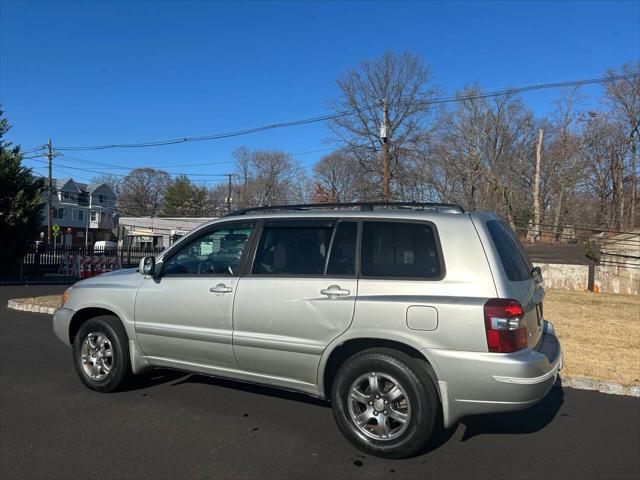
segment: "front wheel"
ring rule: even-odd
[[[130,359],[126,332],[118,318],[111,316],[100,316],[88,320],[80,327],[73,344],[74,365],[81,380],[87,387],[93,390],[103,392],[110,392],[118,389],[124,384],[130,373]]]
[[[387,458],[404,458],[413,455],[424,446],[434,430],[436,416],[439,405],[437,393],[435,387],[422,363],[401,352],[389,349],[371,349],[357,354],[342,365],[338,372],[332,387],[332,406],[335,419],[342,432],[356,447],[369,454]]]

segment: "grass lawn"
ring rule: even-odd
[[[589,377],[597,380],[628,385],[640,385],[640,296],[590,293],[559,290],[547,290],[544,305],[545,318],[554,324],[564,350],[564,366],[562,374],[569,376]],[[23,301],[51,307],[60,307],[61,295],[19,299]]]
[[[544,302],[544,317],[554,324],[564,352],[564,367],[561,375],[586,377],[626,385],[640,385],[640,296],[578,292],[559,290],[547,290]]]

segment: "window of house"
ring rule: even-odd
[[[64,208],[60,208],[52,207],[52,218],[57,219],[64,219],[65,217],[65,210]]]
[[[316,225],[300,222],[300,225],[272,226],[264,226],[257,249],[252,274],[273,274],[312,275],[323,275],[325,263],[329,248],[333,229],[332,223],[328,222],[324,224]]]
[[[100,203],[104,203],[106,200],[106,195],[100,194],[98,196],[98,202]]]
[[[433,229],[428,223],[413,223],[366,221],[363,224],[361,270],[363,276],[372,277],[393,277],[402,278],[433,279],[441,277],[443,270]]]
[[[97,212],[93,211],[90,212],[90,217],[91,221],[96,221],[97,219]]]
[[[76,221],[83,221],[84,217],[84,211],[80,209],[74,209],[73,212],[73,220]]]
[[[105,221],[106,217],[106,212],[102,211],[100,213],[100,221],[103,222]]]

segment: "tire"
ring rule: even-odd
[[[73,353],[74,365],[81,380],[88,388],[100,392],[111,392],[123,387],[131,372],[128,339],[125,329],[119,319],[114,316],[105,315],[92,318],[82,324],[74,340],[73,347]]]
[[[440,408],[437,391],[423,363],[397,350],[380,348],[366,350],[350,358],[340,368],[333,383],[331,395],[332,408],[337,425],[350,442],[365,453],[384,458],[406,458],[415,454],[424,446],[434,431],[437,414]],[[375,396],[374,385],[378,388],[378,397]]]

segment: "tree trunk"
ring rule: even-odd
[[[554,214],[554,233],[555,241],[559,241],[561,237],[560,222],[561,215],[563,204],[564,188],[561,187],[560,192],[558,196],[557,203]]]
[[[540,237],[541,208],[540,195],[540,186],[541,156],[541,152],[543,137],[543,129],[539,129],[538,134],[538,139],[536,149],[536,163],[534,183],[534,224],[533,241],[537,241]]]
[[[631,160],[632,164],[631,175],[631,183],[632,181],[630,200],[631,200],[630,209],[630,217],[629,222],[631,229],[636,228],[636,219],[635,217],[636,213],[637,191],[637,175],[636,171],[637,165],[637,144],[636,140],[637,126],[632,132],[630,136],[631,136]]]

